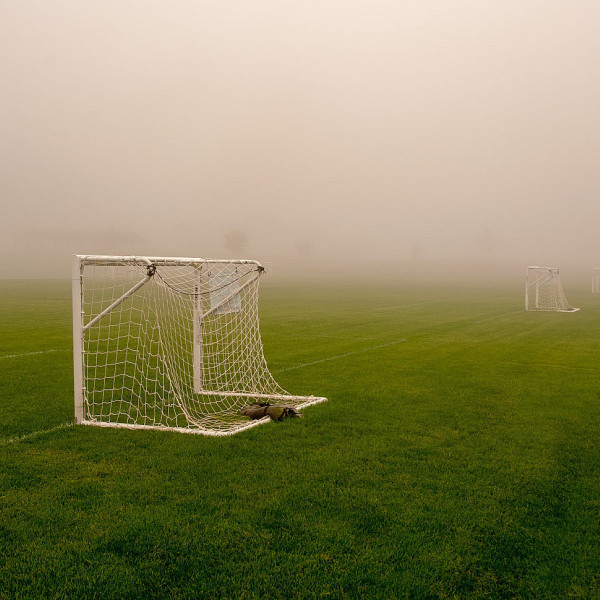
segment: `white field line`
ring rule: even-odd
[[[573,370],[585,373],[597,373],[597,369],[590,367],[547,363],[524,363],[513,361],[494,361],[493,364],[517,366],[529,368],[558,369],[563,369],[573,371]]]
[[[359,340],[366,341],[371,341],[379,339],[375,336],[370,336],[366,337],[345,335],[322,334],[302,333],[298,333],[272,332],[267,335],[272,336],[282,336],[288,338],[309,338],[313,339],[318,338],[345,339]]]
[[[66,429],[74,426],[74,422],[68,422],[46,430],[41,430],[13,438],[11,438],[0,441],[0,445],[6,445],[22,441],[28,439],[40,436],[41,435],[63,429]]]
[[[310,366],[311,366],[325,362],[331,361],[350,356],[364,353],[383,348],[399,344],[405,342],[407,338],[403,338],[389,343],[374,346],[356,351],[345,353],[306,363],[301,363],[291,367],[274,371],[277,374]]]
[[[49,353],[64,352],[70,352],[70,350],[62,349],[48,349],[50,350],[35,351],[9,355],[0,356],[0,359],[15,358]]]

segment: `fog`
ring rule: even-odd
[[[600,184],[598,162],[600,154],[600,3],[593,0],[394,0],[305,0],[301,2],[266,0],[107,0],[95,3],[78,0],[6,0],[0,4],[2,87],[0,178],[0,277],[69,277],[72,253],[254,258],[265,263],[275,274],[352,272],[417,273],[515,273],[522,278],[529,263],[561,267],[561,271],[586,273],[600,264]]]

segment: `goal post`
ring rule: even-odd
[[[580,309],[571,306],[566,299],[560,279],[559,268],[553,267],[529,266],[527,270],[525,293],[525,306],[527,311],[542,311],[575,312]]]
[[[599,294],[600,292],[600,268],[598,267],[597,267],[592,269],[592,294]]]
[[[150,428],[219,436],[233,434],[265,422],[268,418],[252,421],[239,413],[242,408],[253,402],[266,402],[300,408],[325,401],[323,397],[293,395],[282,388],[270,373],[264,356],[258,317],[258,285],[265,268],[254,260],[218,260],[194,258],[77,255],[73,259],[72,291],[73,297],[74,404],[75,423],[109,427]]]

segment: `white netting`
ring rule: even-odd
[[[325,399],[312,396],[294,396],[282,389],[273,378],[265,361],[259,329],[258,308],[258,285],[263,269],[256,261],[216,261],[196,259],[150,259],[85,257],[81,262],[82,339],[83,353],[83,423],[100,425],[169,428],[211,435],[226,435],[259,424],[239,414],[240,409],[253,402],[267,402],[301,408]]]
[[[561,282],[558,268],[546,267],[529,267],[527,272],[526,293],[526,309],[532,311],[546,311],[573,312],[580,309],[571,306],[566,299]]]

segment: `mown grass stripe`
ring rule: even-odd
[[[325,362],[331,361],[350,356],[364,353],[398,344],[407,341],[403,337],[402,339],[356,351],[345,353],[306,363],[301,363],[291,367],[274,371],[274,373],[281,373],[319,364]]]
[[[497,319],[502,318],[516,314],[525,312],[524,309],[522,310],[514,311],[497,315],[484,319],[477,321],[475,321],[475,324],[478,324],[486,322]]]
[[[400,308],[405,308],[417,306],[423,306],[440,303],[444,301],[442,300],[435,300],[431,301],[428,301],[412,303],[402,304],[398,304],[390,306],[375,308],[371,309],[374,311],[383,311],[394,310]]]

